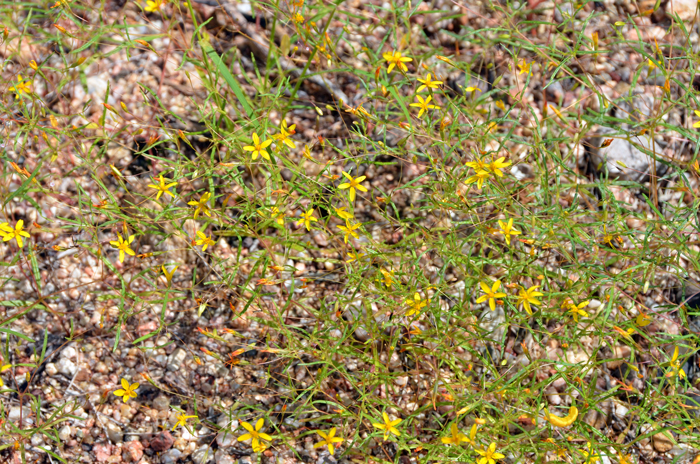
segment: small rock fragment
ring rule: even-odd
[[[696,10],[698,2],[695,0],[675,0],[666,2],[665,11],[667,16],[671,17],[677,15],[681,21],[689,22],[693,20],[696,14]]]
[[[673,448],[674,444],[672,440],[667,437],[665,433],[657,433],[652,438],[653,446],[656,451],[662,453],[668,452]],[[666,432],[667,433],[671,432]]]
[[[92,450],[94,454],[95,458],[97,462],[106,462],[109,458],[111,454],[111,444],[98,443],[93,446]]]
[[[139,441],[130,441],[125,443],[124,447],[122,449],[122,455],[123,459],[127,462],[138,462],[143,455],[143,444]]]
[[[168,358],[166,368],[170,371],[175,372],[179,370],[186,356],[186,352],[181,348],[177,348]]]
[[[210,461],[214,458],[214,453],[208,445],[203,445],[197,449],[193,452],[191,457],[193,462],[196,464],[204,464]]]
[[[63,442],[65,442],[69,440],[71,436],[71,430],[70,426],[66,425],[64,425],[59,431],[59,435],[58,433],[59,439]]]
[[[115,444],[123,442],[123,433],[120,427],[109,421],[106,425],[107,434],[110,441]]]
[[[181,458],[183,454],[180,450],[176,449],[170,449],[162,454],[161,457],[163,464],[174,464]]]
[[[174,440],[172,436],[169,431],[163,431],[155,436],[150,442],[150,448],[157,452],[162,452],[168,450],[173,446]]]
[[[159,395],[153,400],[152,407],[157,410],[159,411],[163,411],[168,410],[168,409],[170,405],[170,400],[167,396],[163,395]]]

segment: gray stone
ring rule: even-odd
[[[42,435],[40,434],[32,434],[30,441],[31,441],[32,446],[36,447],[45,445],[44,444],[44,439]]]
[[[170,405],[170,400],[167,396],[163,395],[159,395],[154,399],[152,404],[153,408],[160,411],[164,411],[168,409]]]
[[[210,461],[214,458],[214,453],[208,445],[203,445],[198,448],[193,452],[191,457],[192,461],[196,464],[204,464]]]
[[[109,420],[106,424],[107,435],[109,439],[112,443],[117,444],[123,442],[123,432],[121,428]]]
[[[629,137],[629,140],[621,138],[614,138],[610,145],[606,147],[592,150],[593,163],[601,172],[607,172],[612,177],[639,182],[644,181],[651,172],[651,164],[655,161],[638,147],[656,154],[657,158],[663,155],[663,149],[647,135]],[[601,137],[593,140],[593,147],[600,147],[605,139],[605,133],[613,130],[604,128]],[[662,175],[666,169],[665,165],[656,162],[657,175]]]
[[[214,457],[215,461],[216,464],[235,464],[235,462],[234,458],[225,453],[223,450],[219,450],[215,453]]]
[[[224,448],[232,446],[236,442],[236,438],[230,430],[223,430],[217,434],[216,441],[220,448]]]
[[[167,364],[166,366],[167,370],[175,372],[179,370],[182,364],[186,357],[186,351],[178,347],[168,358]]]
[[[175,464],[181,458],[183,453],[179,449],[173,448],[166,451],[161,454],[161,460],[163,464]]]
[[[21,415],[23,423],[27,424],[33,422],[29,417],[31,414],[31,409],[27,407],[20,408],[19,406],[14,406],[10,408],[7,418],[10,422],[15,422],[19,420]]]
[[[320,456],[317,460],[317,464],[335,464],[338,462],[337,461],[333,456],[329,455],[322,455],[324,456]]]

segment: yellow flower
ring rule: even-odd
[[[121,383],[122,389],[118,389],[112,393],[115,395],[123,398],[124,404],[131,398],[136,398],[137,394],[135,390],[141,385],[137,382],[130,385],[126,379],[122,378]]]
[[[408,57],[403,57],[400,51],[396,51],[382,53],[384,60],[388,62],[387,74],[390,74],[394,67],[396,66],[400,71],[405,72],[409,69],[407,67],[404,63],[413,61]]]
[[[31,92],[31,87],[27,81],[23,81],[22,75],[18,75],[18,83],[14,86],[9,88],[8,91],[12,91],[16,92],[16,98],[17,100],[22,92],[29,94]]]
[[[431,80],[431,75],[429,72],[428,74],[424,80],[423,80],[419,78],[416,80],[420,82],[424,85],[422,85],[418,88],[416,92],[418,93],[427,88],[428,89],[439,89],[440,85],[444,82],[440,81],[435,81]]]
[[[159,10],[166,2],[168,0],[147,0],[147,4],[145,8],[143,9],[147,12],[155,12]]]
[[[700,121],[698,121],[693,124],[694,129],[695,128],[700,128]],[[694,112],[696,115],[696,116],[700,117],[700,111],[698,110],[694,110]]]
[[[484,302],[488,300],[489,307],[494,311],[496,304],[496,299],[501,298],[506,296],[506,294],[501,292],[497,292],[497,291],[501,284],[500,279],[493,284],[491,288],[484,282],[480,282],[481,288],[485,294],[476,300],[476,303],[480,303]]]
[[[363,253],[358,251],[357,253],[348,252],[348,256],[351,258],[347,260],[347,264],[348,263],[356,261],[359,262],[366,255]]]
[[[348,220],[353,219],[353,214],[347,211],[345,211],[346,207],[342,207],[340,208],[334,208],[334,209],[336,213],[341,219]]]
[[[632,464],[633,462],[631,456],[632,455],[620,453],[618,454],[619,464]]]
[[[336,430],[335,426],[327,432],[317,431],[317,434],[323,438],[323,440],[313,445],[315,449],[316,448],[324,446],[328,446],[329,453],[334,456],[334,443],[340,443],[344,440],[339,437],[335,437]]]
[[[531,304],[540,305],[541,303],[536,297],[544,295],[538,291],[539,285],[535,285],[527,289],[521,286],[520,288],[518,297],[516,303],[517,308],[521,303],[530,316],[533,314],[531,307]]]
[[[685,379],[686,375],[685,371],[681,368],[680,363],[678,360],[679,352],[678,347],[675,347],[670,364],[672,371],[667,374],[667,377],[672,377],[677,374],[681,379]]]
[[[16,239],[19,248],[23,248],[23,241],[22,237],[30,238],[30,234],[23,229],[23,220],[18,220],[16,224],[14,229],[7,223],[0,224],[0,234],[5,242],[12,240],[13,238]]]
[[[389,288],[390,288],[393,283],[394,276],[392,272],[384,269],[380,269],[380,271],[383,276],[382,282]]]
[[[431,105],[430,102],[432,100],[432,96],[428,96],[425,100],[419,95],[416,95],[416,99],[420,102],[418,103],[412,103],[408,106],[420,108],[418,118],[421,118],[424,112],[425,112],[429,109],[439,109],[439,106]]]
[[[313,158],[310,147],[307,145],[305,145],[302,155],[306,158],[315,163],[318,163],[318,161]]]
[[[383,424],[379,423],[373,423],[374,427],[379,429],[384,430],[384,440],[386,441],[388,439],[390,432],[397,436],[400,436],[400,432],[398,430],[395,426],[403,421],[400,419],[390,420],[390,419],[386,412],[383,412],[382,415],[384,422]]]
[[[255,428],[250,423],[243,421],[239,424],[245,429],[249,432],[238,437],[237,441],[244,441],[252,438],[252,447],[255,452],[265,451],[265,444],[260,442],[260,440],[272,441],[272,437],[270,435],[259,432],[262,428],[264,423],[264,419],[260,418],[256,423]]]
[[[352,107],[346,104],[347,108],[346,107],[345,111],[354,115],[360,117],[360,115],[365,116],[371,119],[371,115],[362,107],[362,103],[356,107]]]
[[[470,441],[468,437],[459,431],[456,423],[452,423],[450,429],[451,435],[447,437],[442,437],[441,440],[443,444],[451,444],[458,445],[464,442],[468,442]]]
[[[421,299],[421,296],[416,292],[412,301],[411,299],[406,300],[406,304],[410,305],[410,310],[405,313],[409,317],[420,313],[421,309],[427,305],[428,301]]]
[[[464,164],[469,167],[470,167],[476,171],[476,172],[481,171],[489,171],[489,163],[487,163],[481,159],[476,158],[475,161],[467,162]]]
[[[505,161],[505,157],[500,157],[502,158],[497,159],[488,164],[488,170],[489,170],[499,177],[503,177],[502,169],[512,164]]]
[[[160,200],[159,199],[163,194],[167,194],[173,197],[175,196],[169,191],[169,187],[170,188],[177,185],[177,181],[166,185],[166,181],[161,174],[159,177],[159,184],[148,184],[148,187],[158,190],[156,200]]]
[[[585,457],[585,461],[583,461],[587,464],[594,463],[600,461],[600,457],[597,452],[592,449],[592,445],[591,442],[588,442],[588,450],[580,450],[581,452]]]
[[[259,155],[266,160],[270,160],[269,153],[264,149],[272,143],[272,140],[267,140],[261,141],[257,134],[255,132],[252,137],[253,139],[253,146],[244,146],[243,150],[252,152],[252,159],[255,160]]]
[[[465,441],[468,443],[473,447],[476,447],[476,443],[475,438],[477,431],[477,425],[475,422],[471,427],[468,439]]]
[[[518,76],[524,73],[529,73],[532,62],[528,63],[524,61],[516,66],[520,69],[519,70]]]
[[[352,224],[346,219],[346,226],[337,226],[340,230],[344,232],[344,242],[347,244],[349,236],[351,236],[357,239],[360,236],[354,231],[362,225],[360,224]]]
[[[482,188],[485,180],[492,174],[487,171],[483,170],[477,170],[475,175],[467,179],[466,184],[468,185],[473,183],[477,183],[477,187],[480,189]]]
[[[285,214],[282,210],[281,212],[278,207],[273,207],[271,208],[270,217],[273,219],[280,225],[284,225],[284,220]]]
[[[506,457],[502,454],[496,452],[496,443],[491,443],[486,451],[478,449],[476,449],[476,452],[483,456],[478,460],[478,464],[495,464],[496,460]]]
[[[310,226],[311,222],[316,222],[319,220],[313,216],[314,209],[310,209],[309,210],[303,213],[302,212],[301,219],[295,223],[299,226],[303,224],[304,224],[308,232],[310,230]]]
[[[207,247],[210,246],[214,246],[215,244],[211,237],[209,237],[202,232],[200,231],[196,231],[197,236],[201,238],[200,239],[195,241],[196,245],[203,245],[202,252],[206,251]]]
[[[172,429],[173,431],[178,425],[185,428],[187,419],[193,418],[197,418],[197,416],[195,415],[185,415],[184,413],[180,413],[176,422]]]
[[[134,235],[129,236],[128,240],[124,240],[120,234],[116,234],[118,235],[118,241],[110,241],[109,243],[113,246],[119,249],[119,261],[123,262],[125,257],[125,253],[131,256],[135,256],[135,252],[129,246],[133,241],[135,237]]]
[[[511,218],[507,223],[503,221],[499,220],[498,223],[501,231],[496,233],[503,234],[507,244],[510,245],[510,239],[512,235],[517,235],[521,234],[521,232],[513,228],[513,219]]]
[[[293,149],[297,147],[294,142],[290,137],[291,135],[295,134],[295,129],[296,125],[291,125],[293,126],[287,127],[286,121],[282,121],[280,128],[280,133],[274,136],[275,139]]]
[[[196,206],[196,209],[194,215],[194,219],[198,219],[197,218],[201,211],[208,216],[211,217],[210,211],[208,206],[208,202],[211,196],[210,192],[205,192],[201,197],[199,201],[189,201],[187,205]]]
[[[162,271],[166,278],[168,285],[170,285],[172,280],[174,273],[179,266],[174,266],[169,272],[167,269],[163,264],[161,267]]]
[[[359,190],[367,193],[368,189],[360,184],[360,183],[366,179],[366,176],[361,176],[354,178],[349,174],[343,170],[342,174],[351,182],[341,184],[337,187],[340,189],[349,189],[349,196],[350,202],[354,202],[356,195],[355,189]]]
[[[296,24],[300,24],[304,22],[304,17],[298,12],[294,14],[292,18],[293,20]]]
[[[589,304],[589,300],[583,302],[578,305],[573,304],[575,303],[570,302],[566,305],[570,308],[568,312],[571,313],[573,318],[577,323],[579,317],[588,317],[588,313],[582,309]]]

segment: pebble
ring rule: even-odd
[[[621,404],[617,403],[615,403],[614,415],[616,419],[621,420],[623,420],[627,415],[629,411],[629,409],[625,406]]]
[[[66,425],[59,430],[59,435],[58,433],[59,439],[63,442],[65,442],[69,440],[72,432],[70,426]]]
[[[316,243],[319,247],[327,247],[329,244],[328,238],[326,234],[322,232],[318,231],[317,231],[313,233],[313,238]]]
[[[58,374],[58,370],[55,364],[53,363],[49,363],[46,365],[45,372],[46,372],[48,376],[53,377],[57,374]]]
[[[673,441],[666,436],[665,433],[656,433],[652,438],[653,446],[656,451],[663,453],[670,451],[674,446]],[[665,432],[670,433],[671,432]]]
[[[167,370],[174,372],[179,370],[183,362],[186,357],[186,351],[178,347],[168,358],[167,364],[166,366]]]
[[[107,434],[110,441],[115,444],[123,442],[123,432],[121,428],[116,424],[110,421],[108,421],[106,425]]]
[[[236,438],[231,431],[225,430],[217,434],[216,441],[220,448],[224,448],[232,446],[236,442]]]
[[[197,449],[193,452],[191,457],[192,461],[196,464],[204,464],[210,461],[214,458],[214,453],[208,445],[203,445]]]
[[[175,464],[181,458],[183,454],[180,450],[176,449],[171,449],[161,454],[161,459],[163,464]]]
[[[73,362],[66,358],[62,358],[58,360],[55,366],[58,372],[68,377],[72,377],[78,370],[78,366]]]
[[[696,14],[696,9],[699,3],[695,0],[674,0],[672,1],[666,2],[665,11],[666,15],[670,17],[677,15],[682,21],[689,22],[693,20]]]
[[[29,416],[31,413],[31,409],[27,407],[21,408],[21,410],[19,406],[14,406],[10,408],[7,418],[10,422],[15,422],[19,420],[21,415],[23,419],[23,422],[27,423],[28,421],[31,422]]]
[[[168,409],[170,405],[170,400],[167,396],[163,395],[159,395],[153,400],[152,407],[157,410],[159,411],[163,411],[168,410]]]
[[[168,450],[173,446],[174,440],[172,436],[169,431],[163,431],[155,436],[150,442],[150,448],[157,452],[162,452]]]
[[[122,449],[122,456],[126,462],[138,462],[142,458],[144,449],[143,444],[139,441],[130,441],[125,443]]]
[[[218,450],[214,455],[214,459],[216,464],[235,464],[235,462],[234,458],[226,454],[222,450]]]
[[[99,443],[93,446],[92,451],[94,455],[97,462],[107,462],[111,454],[111,444]]]

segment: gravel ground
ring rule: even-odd
[[[47,449],[70,462],[205,463],[250,463],[259,459],[247,442],[238,442],[240,416],[231,413],[244,404],[270,413],[269,419],[287,439],[262,453],[262,462],[337,462],[309,435],[296,439],[304,420],[284,413],[293,410],[291,387],[304,390],[314,383],[308,354],[292,362],[275,351],[288,349],[284,337],[269,332],[268,324],[291,292],[316,311],[329,296],[348,293],[341,242],[322,231],[309,232],[303,239],[314,245],[307,251],[290,252],[253,237],[220,237],[213,247],[214,262],[189,244],[199,225],[193,219],[182,220],[182,230],[148,228],[140,231],[132,247],[140,257],[119,263],[117,250],[107,245],[123,228],[119,222],[91,230],[65,227],[72,221],[103,225],[108,217],[100,209],[106,199],[100,184],[113,192],[114,207],[128,212],[135,202],[155,212],[160,209],[147,186],[152,174],[168,169],[176,143],[192,160],[208,149],[203,115],[216,109],[193,63],[183,62],[182,43],[163,37],[149,41],[155,52],[118,50],[107,35],[99,51],[107,56],[88,62],[83,83],[77,76],[57,93],[36,79],[32,90],[56,113],[70,115],[56,120],[60,128],[100,122],[105,103],[126,109],[119,117],[107,112],[106,127],[82,130],[82,144],[63,141],[58,158],[44,168],[43,191],[32,195],[34,202],[11,201],[4,206],[7,219],[26,221],[39,256],[36,272],[17,256],[16,242],[0,242],[2,289],[2,320],[21,314],[5,327],[29,337],[2,363],[16,366],[0,374],[6,386],[36,396],[45,417],[63,408],[72,418],[55,425],[56,437],[33,435],[27,445],[27,462],[57,462],[42,450]],[[512,160],[522,159],[510,174],[526,180],[534,168],[526,159],[536,120],[543,117],[544,101],[577,114],[601,104],[589,89],[567,78],[542,88],[551,72],[535,65],[526,88],[507,51],[471,46],[470,34],[503,22],[503,16],[481,2],[454,3],[438,0],[420,5],[418,11],[435,11],[411,21],[412,30],[444,49],[454,60],[472,63],[477,78],[469,78],[434,57],[425,61],[455,89],[473,86],[487,92],[496,76],[524,92],[508,118],[519,123],[507,148]],[[582,122],[570,130],[586,137],[561,140],[560,152],[569,153],[568,166],[592,180],[604,174],[650,186],[649,177],[691,162],[696,141],[671,133],[642,134],[636,141],[619,138],[600,150],[606,136],[630,129]],[[690,1],[663,2],[657,12],[615,29],[613,21],[652,8],[655,2],[608,1],[589,3],[573,15],[571,4],[533,1],[528,20],[550,22],[560,28],[583,27],[588,38],[596,31],[601,41],[613,34],[650,43],[685,46],[680,35],[667,34],[673,11],[690,26],[697,3]],[[667,113],[656,107],[665,80],[632,46],[617,46],[607,55],[578,57],[575,64],[610,101],[618,102],[611,113],[648,119],[662,113],[666,121],[691,129],[695,116],[676,108]],[[599,337],[582,338],[580,347],[566,350],[553,338],[543,347],[508,326],[502,309],[492,312],[474,302],[471,307],[484,310],[474,323],[505,343],[491,352],[495,361],[525,367],[530,357],[585,364],[601,350],[622,358],[630,355],[627,345],[602,345]],[[388,193],[402,218],[415,218],[416,230],[451,226],[461,219],[415,208],[424,197],[421,189],[395,190],[428,172],[428,166],[404,160],[390,165],[361,165],[355,175],[364,175],[374,191]],[[296,142],[312,144],[321,136],[343,151],[354,149],[345,143],[352,114],[324,110],[334,99],[329,91],[311,84],[300,87],[299,98],[312,104],[295,108],[285,119],[296,126]],[[244,69],[235,62],[233,72],[255,78],[249,41],[233,33],[231,20],[220,8],[195,0],[193,7],[208,23],[213,45],[220,52],[236,47]],[[435,387],[429,376],[409,379],[399,352],[381,354],[400,392],[393,399],[403,411],[415,411]],[[626,224],[631,231],[618,246],[633,247],[647,234],[644,219],[654,219],[654,212],[636,188],[611,187],[609,194],[628,206]],[[30,60],[59,68],[62,59],[43,44],[27,40],[19,48],[3,47],[5,82],[16,81],[16,73],[27,73]],[[581,419],[610,438],[629,432],[625,394],[614,394]],[[694,448],[658,434],[638,440],[635,452],[640,462],[690,462],[698,454]],[[349,66],[365,70],[367,64],[351,50],[381,46],[384,32],[369,20],[358,22],[336,54]],[[134,295],[152,291],[148,279],[166,285],[166,278],[146,269],[178,264],[171,288],[184,290],[165,305],[121,303],[122,281]],[[354,209],[373,239],[388,244],[399,244],[410,231],[396,228],[363,196]],[[109,0],[105,22],[126,21],[141,36],[161,33],[165,26],[155,14],[146,18],[132,2]],[[679,175],[668,175],[657,190],[666,217],[693,201],[687,189],[698,192],[697,175],[680,186]],[[658,272],[641,298],[648,308],[677,301],[678,277],[672,272]],[[37,166],[40,141],[29,142],[19,153],[10,142],[18,125],[5,114],[5,157],[33,173]],[[643,392],[645,383],[615,361],[599,366],[597,381],[604,391],[628,384]],[[9,422],[28,427],[37,420],[34,403],[19,404],[26,396],[4,393],[1,400]],[[337,72],[330,83],[347,97],[346,106],[357,107],[373,97],[350,76]],[[266,296],[251,301],[260,274],[255,263],[265,253],[280,266],[291,266],[262,287]],[[450,285],[440,303],[449,309],[468,290],[456,269],[444,277]],[[303,306],[292,306],[283,320],[292,329],[311,330],[317,322]],[[334,149],[316,147],[315,162],[297,157],[308,176],[317,175],[326,162],[337,159]],[[341,408],[355,393],[348,383],[328,381],[322,388]],[[346,1],[346,11],[365,17],[389,14],[377,2]],[[432,249],[416,264],[428,279],[436,280],[444,262]],[[650,333],[680,334],[686,330],[682,321],[665,316],[648,327]],[[563,207],[584,210],[600,200],[573,191],[557,200]],[[140,383],[137,398],[125,403],[113,395],[122,379]],[[183,207],[203,181],[182,182],[172,204]],[[553,382],[546,392],[550,405],[565,405],[564,383]],[[0,437],[2,462],[22,462],[8,437]],[[193,414],[194,397],[200,422],[189,429],[174,426],[180,413]],[[337,316],[356,321],[364,310],[361,302],[349,303]],[[343,357],[348,371],[360,372],[372,368],[362,357]],[[103,130],[119,133],[107,147],[90,144]],[[676,267],[688,270],[687,279],[700,281],[690,259],[680,256]],[[543,24],[526,33],[535,45],[548,34],[550,26]],[[695,355],[684,366],[692,386],[700,376]],[[17,191],[27,178],[16,172],[2,190]],[[235,281],[227,285],[203,285],[235,269]],[[558,271],[556,252],[540,256],[542,266]],[[164,143],[143,156],[137,149],[158,136]],[[145,87],[155,91],[162,105],[144,105]],[[653,166],[638,145],[657,152],[664,162]],[[233,187],[223,187],[217,207],[229,196],[243,195]],[[45,361],[38,369],[20,365],[36,361],[45,343]],[[329,174],[339,176],[355,165],[336,163]],[[76,196],[88,196],[93,206],[89,211],[75,204]],[[288,227],[297,230],[298,211],[287,211]],[[173,137],[177,130],[204,134],[188,136],[188,144]],[[368,331],[360,325],[353,334],[358,341],[368,341]],[[691,27],[691,48],[698,50],[697,26]],[[98,248],[113,264],[113,270],[94,255]],[[270,32],[251,19],[249,25],[266,37]],[[85,159],[97,160],[98,170],[83,169]],[[193,34],[191,24],[182,25],[183,42]],[[397,129],[387,137],[395,145],[404,135]],[[390,317],[375,307],[375,319],[381,324]],[[95,10],[85,12],[87,22],[99,23]],[[690,406],[700,393],[693,387],[687,393]],[[587,309],[594,312],[605,302],[593,299]],[[340,34],[341,22],[330,24],[331,36]],[[133,341],[159,329],[160,333],[138,344]],[[250,4],[237,3],[238,12],[248,15]],[[402,455],[401,463],[418,462],[417,456]],[[269,115],[272,126],[281,124],[279,113]],[[428,331],[430,321],[415,322],[415,327]],[[620,273],[630,265],[623,260],[614,265]],[[198,284],[196,298],[190,290],[195,273]],[[123,174],[123,181],[111,174],[110,164]],[[41,289],[31,279],[33,271],[40,275]],[[598,10],[607,12],[586,23],[588,17]],[[645,377],[644,357],[640,352],[639,367]],[[64,18],[57,23],[69,29],[73,24]],[[256,90],[246,83],[243,89],[251,96]],[[243,419],[253,423],[258,417],[248,413]],[[672,87],[670,99],[678,97],[678,86]],[[486,204],[479,214],[494,214]],[[409,140],[407,150],[422,149]],[[443,371],[446,384],[455,374]],[[516,346],[523,342],[530,356]],[[334,217],[331,227],[344,224]],[[465,351],[464,361],[476,361]],[[547,328],[554,333],[561,321]],[[688,76],[684,84],[697,86]],[[427,433],[426,442],[439,436]],[[236,362],[225,362],[232,353]]]

